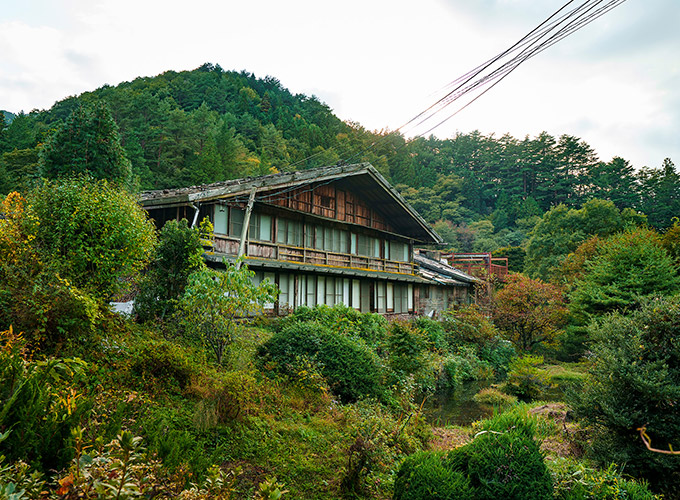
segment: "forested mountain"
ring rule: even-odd
[[[77,108],[105,102],[117,126],[119,140],[131,165],[131,185],[138,189],[170,188],[280,171],[296,170],[343,162],[369,161],[384,174],[444,237],[452,248],[477,251],[522,244],[539,217],[555,205],[578,208],[591,198],[611,200],[618,209],[630,208],[647,214],[649,223],[660,230],[671,225],[671,218],[680,212],[680,179],[670,158],[659,168],[644,168],[637,172],[623,157],[601,162],[593,148],[581,139],[567,135],[556,138],[544,132],[535,137],[486,136],[476,131],[446,139],[432,137],[407,140],[397,133],[367,131],[360,124],[343,122],[315,97],[292,94],[273,77],[259,78],[246,72],[225,71],[218,66],[206,64],[195,70],[166,73],[102,88],[62,100],[48,110],[18,115],[10,122],[0,113],[0,134],[0,192],[28,188],[35,179],[46,174],[40,167],[41,149]]]

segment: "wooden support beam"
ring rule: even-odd
[[[246,209],[240,241],[237,259],[237,268],[240,268],[241,263],[241,259],[245,252],[245,246],[247,243],[247,236],[249,228],[249,223],[251,215],[257,189],[253,187],[250,193],[249,200]]]

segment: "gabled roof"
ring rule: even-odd
[[[141,192],[140,197],[141,206],[150,209],[207,202],[216,200],[247,196],[254,190],[258,193],[275,193],[284,190],[292,190],[307,184],[337,183],[339,187],[359,193],[390,225],[398,229],[399,233],[424,243],[442,243],[442,239],[429,225],[404,199],[369,162],[351,165],[338,165],[306,170],[239,179],[192,187]]]

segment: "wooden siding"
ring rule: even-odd
[[[386,222],[382,216],[372,209],[360,198],[352,192],[340,189],[332,185],[318,185],[312,188],[306,186],[291,191],[284,196],[276,194],[264,198],[263,201],[294,210],[300,211],[348,223],[357,224],[379,230],[395,232],[394,228]]]

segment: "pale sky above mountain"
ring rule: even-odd
[[[191,70],[209,61],[227,70],[246,70],[261,78],[271,74],[294,93],[313,94],[329,105],[341,119],[355,121],[370,129],[395,129],[434,102],[438,92],[448,83],[513,44],[560,7],[567,0],[355,0],[331,3],[308,0],[215,1],[83,0],[0,0],[0,108],[14,112],[48,108],[60,99],[99,87],[171,70]],[[637,167],[659,167],[666,156],[680,166],[680,4],[675,0],[628,0],[606,15],[527,62],[465,110],[432,133],[442,138],[477,129],[486,134],[536,135],[544,130],[555,136],[570,134],[584,139],[605,161],[620,155]]]

